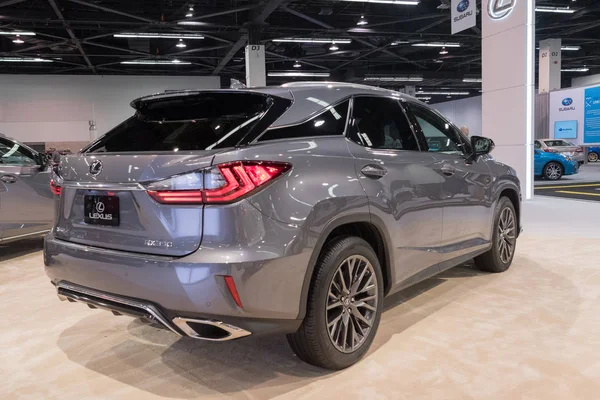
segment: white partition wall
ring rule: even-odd
[[[522,191],[525,198],[530,199],[533,195],[533,146],[534,73],[534,0],[484,0],[482,8],[482,73],[483,77],[482,128],[485,135],[493,139],[497,145],[493,156],[498,160],[508,164],[515,168],[522,183]]]
[[[469,130],[471,135],[479,135],[486,136],[486,134],[482,128],[482,96],[477,96],[468,98],[455,100],[441,103],[434,104],[433,107],[454,123],[459,127],[466,126]]]

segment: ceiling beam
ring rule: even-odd
[[[8,0],[6,1],[0,2],[0,8],[16,4],[21,3],[26,1],[28,0]]]
[[[98,9],[103,11],[116,14],[146,22],[152,24],[158,23],[158,21],[138,16],[124,12],[119,11],[114,9],[80,0],[68,0],[68,1],[82,5],[92,8]]]
[[[87,56],[83,48],[81,43],[72,30],[69,25],[65,20],[63,15],[55,0],[47,0],[53,9],[58,18],[63,22],[63,26],[71,38],[72,42],[76,45],[80,53],[84,59],[86,63],[95,75],[96,74],[96,70]]]
[[[335,29],[334,27],[316,19],[298,11],[292,9],[288,7],[284,6],[285,7],[281,7],[282,10],[288,13],[296,16],[326,29]]]
[[[191,17],[180,20],[175,22],[192,21],[197,21],[201,20],[229,14],[234,13],[250,10],[258,7],[260,4],[253,4],[251,5],[237,8],[208,14],[203,14],[199,16],[195,17]]]
[[[213,71],[212,74],[215,75],[219,74],[223,69],[240,49],[247,43],[248,37],[247,32],[246,34],[243,29],[240,32],[241,36],[232,46],[230,50],[219,63]],[[281,5],[288,0],[268,0],[267,4],[263,4],[263,8],[256,18],[251,22],[256,23],[264,23],[269,16]]]

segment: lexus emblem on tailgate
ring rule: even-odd
[[[90,166],[89,170],[91,174],[95,176],[99,174],[102,170],[103,166],[101,161],[99,160],[95,160]]]
[[[488,7],[488,13],[490,18],[498,20],[507,17],[511,12],[515,8],[517,0],[489,0]]]

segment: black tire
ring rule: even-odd
[[[594,152],[590,152],[589,154],[588,152],[588,162],[596,162],[598,161],[600,157],[598,153]]]
[[[313,365],[333,370],[338,370],[346,368],[358,362],[368,351],[376,334],[383,307],[383,294],[384,288],[381,267],[377,257],[371,246],[363,239],[356,237],[341,237],[333,240],[323,249],[316,266],[309,291],[306,315],[299,330],[293,334],[287,335],[288,342],[297,356],[304,361]],[[361,262],[367,272],[362,280],[349,278],[351,282],[358,282],[357,286],[371,286],[373,271],[376,282],[376,293],[372,292],[368,295],[372,302],[376,300],[375,311],[365,311],[371,323],[371,327],[355,350],[349,348],[345,353],[336,347],[328,329],[328,319],[333,311],[326,310],[330,300],[329,293],[333,290],[332,281],[340,279],[337,271],[345,265],[345,261],[354,256],[362,257],[367,260],[372,267],[372,273],[364,259],[358,263],[354,272],[359,275]],[[355,339],[360,339],[360,335],[356,336],[353,332],[358,332],[355,325],[357,320],[354,316],[354,309],[348,308],[348,322],[343,324],[344,319],[340,319],[339,330],[346,326],[352,326],[352,332],[347,331],[351,336],[351,346],[355,345]],[[346,312],[346,307],[341,300],[338,312]],[[359,303],[361,294],[356,294],[357,302],[352,307]],[[343,348],[347,346],[347,341],[344,337]],[[336,332],[337,323],[332,329]]]
[[[492,238],[492,248],[485,253],[475,258],[475,264],[480,270],[493,273],[498,273],[506,271],[512,263],[516,249],[516,243],[519,229],[517,215],[513,203],[506,197],[501,197],[496,208],[494,219],[493,233]],[[509,212],[512,216],[514,223],[512,230],[513,239],[509,239],[512,244],[512,252],[507,259],[504,254],[501,254],[502,248],[500,243],[501,239],[507,241],[501,233],[501,220],[504,212]]]
[[[560,163],[552,161],[547,164],[544,168],[543,173],[544,178],[550,180],[560,180],[562,177],[564,173],[564,169],[562,165]]]

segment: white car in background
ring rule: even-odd
[[[537,139],[534,143],[536,149],[541,150],[545,152],[555,153],[559,153],[565,156],[568,156],[572,158],[577,161],[580,165],[584,164],[585,157],[583,147],[574,144],[565,140],[559,139]]]

